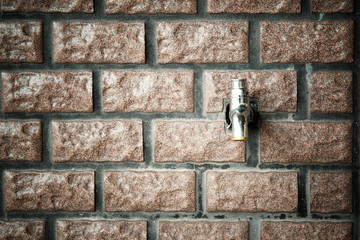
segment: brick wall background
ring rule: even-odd
[[[0,72],[1,76],[0,125],[0,238],[31,239],[268,239],[359,239],[359,122],[360,118],[359,49],[359,23],[360,3],[350,0],[196,0],[122,1],[106,0],[2,0],[0,15]],[[230,141],[224,132],[224,99],[228,97],[230,78],[245,77],[248,81],[250,96],[258,99],[261,122],[249,128],[250,139],[246,143]]]

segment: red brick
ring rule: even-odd
[[[52,146],[53,152],[52,154],[54,162],[65,162],[69,161],[78,162],[97,162],[112,161],[116,162],[129,161],[143,161],[143,151],[142,122],[140,121],[61,121],[52,123]]]
[[[206,172],[206,201],[207,211],[212,212],[296,212],[298,207],[298,185],[296,172],[238,172],[224,171],[220,172],[212,171]]]
[[[257,98],[260,112],[296,112],[297,104],[297,80],[296,71],[205,71],[204,76],[204,90],[205,112],[223,112],[223,100],[230,98],[231,79],[238,78],[242,78],[247,80],[247,86],[250,98],[251,97]]]
[[[343,240],[352,240],[352,224],[348,222],[261,222],[261,240],[288,239],[297,240],[312,239]]]
[[[353,128],[351,122],[267,122],[263,122],[260,131],[260,154],[261,162],[266,163],[292,163],[296,162],[301,163],[352,163],[352,142]]]
[[[191,71],[150,71],[106,71],[102,73],[103,97],[103,108],[105,112],[114,112],[118,111],[125,112],[193,112],[194,108],[194,101],[193,97],[194,87],[194,73]]]
[[[13,22],[0,22],[0,62],[10,62],[19,63],[23,62],[38,63],[43,62],[42,23],[40,22],[27,22],[15,21]]]
[[[0,221],[0,239],[4,239],[30,240],[45,240],[45,222],[43,221]]]
[[[103,221],[77,220],[73,221],[67,220],[61,220],[57,222],[57,240],[78,239],[128,239],[147,240],[147,221]]]
[[[352,113],[353,104],[353,87],[352,72],[321,72],[317,73],[313,73],[311,76],[311,102],[310,109],[311,113]]]
[[[0,161],[9,161],[13,162],[22,161],[28,161],[37,162],[41,161],[42,139],[41,123],[37,121],[24,122],[18,121],[0,121]]]
[[[312,0],[311,3],[311,8],[313,12],[332,13],[338,12],[345,13],[352,13],[354,9],[354,1],[352,0]]]
[[[197,11],[197,0],[183,0],[179,1],[167,0],[159,0],[155,1],[147,0],[133,1],[129,1],[105,0],[105,11],[107,14],[118,13],[134,14],[139,13],[153,14],[162,13],[180,13],[195,14]]]
[[[2,95],[3,103],[2,107],[4,112],[93,112],[92,87],[92,72],[4,72],[1,74],[2,84]]]
[[[144,36],[145,34],[144,23],[140,22],[130,22],[126,23],[122,22],[55,22],[53,26],[54,40],[53,39],[54,55],[54,61],[57,63],[145,63],[145,43]]]
[[[322,213],[352,213],[352,172],[328,173],[323,173],[311,173],[310,193],[311,197],[311,212]]]
[[[261,22],[261,55],[263,63],[273,63],[278,62],[282,63],[297,62],[320,62],[324,63],[339,62],[353,62],[354,32],[354,25],[353,21],[325,21],[319,22],[303,21],[301,22]]]
[[[94,172],[60,171],[6,171],[4,175],[5,202],[5,207],[6,211],[68,211],[72,212],[77,211],[94,211]]]
[[[50,0],[52,1],[46,0],[3,0],[1,8],[3,12],[39,12],[52,13],[56,12],[67,13],[79,12],[84,13],[93,13],[93,0]]]
[[[189,171],[166,171],[162,172],[158,171],[131,171],[125,172],[105,172],[105,207],[106,211],[144,211],[148,212],[161,211],[168,212],[172,211],[195,212],[195,172]]]
[[[301,13],[301,0],[287,0],[283,1],[275,0],[244,0],[240,1],[236,0],[221,0],[223,1],[215,0],[209,0],[209,13],[273,13],[271,14],[279,13]]]
[[[199,22],[161,22],[157,24],[158,63],[209,63],[214,62],[218,63],[235,62],[247,63],[249,60],[249,46],[248,42],[249,22],[228,22],[224,21],[210,22],[201,21]]]
[[[212,221],[189,221],[185,222],[175,221],[159,221],[159,240],[172,239],[232,239],[248,239],[249,235],[249,226],[248,222],[244,222]]]
[[[206,121],[202,120],[192,121],[154,121],[154,156],[156,162],[241,162],[245,162],[245,142],[241,141],[232,141],[230,137],[226,135],[223,121]]]

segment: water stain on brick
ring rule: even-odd
[[[352,0],[312,0],[311,3],[311,9],[313,12],[328,13],[333,13],[337,12],[346,13],[352,13],[354,10],[354,1]]]
[[[0,221],[0,239],[5,239],[3,240],[12,239],[21,240],[30,239],[45,240],[45,221],[27,221],[23,220],[25,221]]]

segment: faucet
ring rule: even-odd
[[[232,79],[231,83],[230,100],[230,105],[228,115],[229,120],[230,118],[230,124],[227,128],[231,128],[231,132],[232,140],[240,141],[243,140],[248,140],[248,123],[253,120],[254,116],[254,112],[250,105],[249,101],[248,94],[246,87],[246,79]]]

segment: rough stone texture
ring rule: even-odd
[[[292,163],[296,162],[303,163],[352,163],[352,142],[353,128],[351,122],[303,122],[263,122],[260,129],[260,154],[261,162],[266,163]]]
[[[156,162],[241,162],[245,162],[245,142],[241,141],[232,141],[230,137],[226,135],[223,121],[154,121],[154,156]]]
[[[125,112],[193,112],[194,108],[194,101],[193,97],[194,87],[194,73],[191,71],[106,71],[102,73],[103,99],[103,110],[106,112],[114,112],[118,111]]]
[[[215,221],[211,222],[207,221],[189,221],[185,222],[173,221],[160,221],[159,224],[159,240],[182,239],[208,239],[206,240],[215,239],[228,239],[237,240],[248,239],[249,235],[249,226],[248,222],[235,222],[221,221],[223,222]]]
[[[37,162],[41,161],[42,139],[41,123],[37,121],[26,122],[16,121],[0,121],[0,161],[9,161],[13,162],[22,161],[28,161]]]
[[[195,181],[196,183],[195,172],[189,171],[171,171],[157,172],[153,171],[141,172],[130,171],[126,172],[105,172],[105,192],[104,196],[105,202],[105,207],[106,211],[144,211],[148,212],[161,211],[167,212],[172,211],[195,212]]]
[[[94,172],[60,171],[5,171],[4,175],[5,205],[6,211],[68,211],[72,212],[77,211],[94,211]]]
[[[296,240],[312,239],[313,240],[317,239],[336,240],[352,240],[352,224],[348,222],[297,222],[261,222],[261,240],[287,239]]]
[[[211,171],[206,173],[206,200],[207,211],[212,212],[293,212],[297,212],[298,202],[298,191],[297,172],[221,172]]]
[[[2,108],[4,112],[93,112],[92,87],[92,72],[4,72],[1,74],[2,84],[2,95],[3,103]]]
[[[95,162],[112,161],[116,162],[129,161],[143,161],[143,154],[142,121],[76,121],[60,122],[52,122],[52,146],[53,152],[52,154],[54,162],[65,162],[69,161],[78,162],[86,162],[84,161]]]
[[[57,63],[145,63],[145,34],[144,23],[136,22],[138,23],[110,22],[55,22],[53,26],[54,38],[53,42],[54,52],[54,61]]]
[[[352,72],[321,72],[317,73],[313,73],[311,76],[311,102],[310,109],[311,113],[351,113],[353,109],[353,81]]]
[[[330,173],[323,173],[311,173],[310,177],[311,179],[310,187],[311,203],[311,212],[322,213],[352,213],[352,172]]]
[[[18,63],[25,62],[38,63],[43,62],[42,35],[42,22],[26,22],[16,21],[14,22],[0,22],[0,62],[13,62]]]
[[[347,13],[352,13],[354,10],[354,1],[352,0],[312,0],[311,3],[311,8],[313,12],[332,13],[336,12]]]
[[[105,11],[107,14],[118,13],[134,14],[139,13],[153,14],[162,13],[180,13],[195,14],[197,11],[197,0],[159,0],[155,1],[149,0],[127,1],[109,0],[105,0]]]
[[[205,112],[223,112],[223,100],[230,98],[231,79],[238,78],[243,78],[247,80],[247,86],[250,98],[251,97],[257,98],[260,112],[296,112],[297,106],[297,80],[296,71],[252,71],[248,72],[242,71],[205,71],[204,76],[204,92]]]
[[[86,220],[68,221],[62,220],[57,222],[57,239],[60,240],[85,239],[89,240],[108,239],[126,239],[147,240],[147,221],[94,221]]]
[[[301,13],[301,0],[244,0],[240,1],[236,0],[209,0],[209,4],[208,11],[210,13],[273,13],[271,14],[280,13]]]
[[[197,22],[161,22],[157,24],[158,63],[206,63],[217,62],[215,63],[236,62],[247,63],[249,60],[249,46],[248,42],[249,22],[232,22],[218,21],[210,22],[201,21]]]
[[[1,8],[3,12],[39,12],[52,13],[56,12],[67,13],[79,12],[86,13],[93,13],[93,0],[2,0]]]
[[[0,221],[0,239],[9,240],[13,239],[20,240],[45,240],[45,222],[43,221]]]
[[[353,62],[354,32],[354,25],[353,21],[331,21],[313,22],[309,21],[297,22],[261,22],[261,55],[263,63],[271,63],[278,62],[282,63],[297,62],[321,62],[325,63],[338,62]]]

